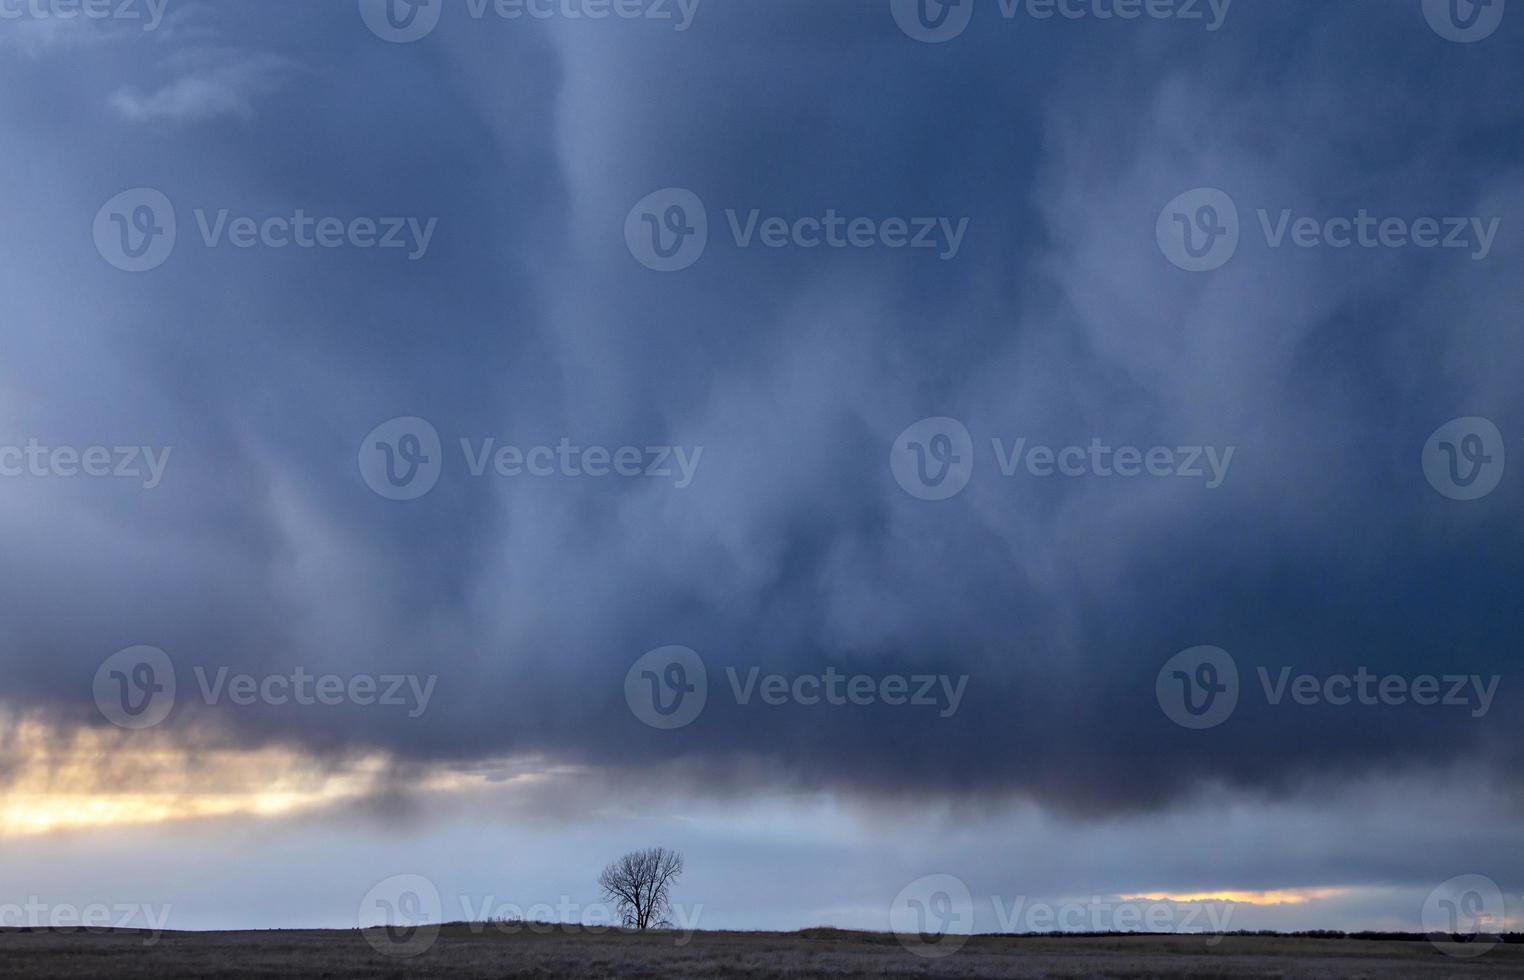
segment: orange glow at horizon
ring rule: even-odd
[[[390,761],[382,754],[360,755],[340,765],[320,762],[285,748],[233,749],[192,749],[174,744],[168,737],[134,733],[129,740],[111,731],[79,730],[62,741],[55,732],[33,723],[0,717],[0,764],[11,771],[0,796],[0,839],[25,837],[57,831],[95,829],[232,816],[278,817],[364,797],[385,788]],[[456,772],[440,772],[410,784],[410,789],[439,790],[481,785],[481,777]]]
[[[1171,902],[1183,904],[1207,902],[1228,902],[1247,905],[1264,906],[1299,905],[1314,901],[1340,897],[1349,893],[1350,889],[1338,888],[1316,888],[1261,891],[1241,891],[1229,890],[1194,893],[1175,894],[1163,892],[1124,896],[1125,901]]]

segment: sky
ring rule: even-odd
[[[383,899],[412,896],[446,920],[511,905],[575,922],[598,903],[597,871],[628,849],[665,844],[688,859],[673,900],[697,928],[889,927],[933,897],[954,932],[1049,928],[1033,907],[1070,914],[1058,928],[1111,928],[1118,908],[1153,908],[1168,927],[1418,929],[1457,906],[1481,929],[1524,922],[1520,678],[1524,401],[1514,375],[1524,353],[1524,11],[1460,0],[964,0],[431,0],[128,0],[126,5],[0,0],[0,537],[0,927],[65,907],[120,909],[176,929],[355,925]]]

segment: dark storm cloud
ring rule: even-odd
[[[1467,506],[1436,496],[1417,463],[1430,432],[1458,415],[1491,417],[1512,442],[1524,429],[1517,387],[1521,184],[1519,24],[1512,20],[1483,45],[1452,45],[1428,30],[1418,4],[1237,3],[1219,32],[1172,21],[1042,23],[983,9],[964,36],[943,46],[912,42],[881,4],[706,3],[687,31],[644,22],[476,22],[454,7],[423,42],[391,46],[366,31],[351,4],[187,4],[155,35],[20,47],[3,65],[6,172],[0,443],[173,445],[170,476],[158,490],[66,480],[3,482],[7,698],[13,705],[97,724],[90,681],[108,653],[141,642],[169,651],[186,701],[192,671],[437,674],[437,690],[421,718],[375,707],[185,707],[168,726],[214,723],[238,742],[291,741],[322,753],[376,746],[418,762],[526,753],[601,765],[673,764],[715,792],[775,781],[908,794],[1017,793],[1093,811],[1160,804],[1205,782],[1286,791],[1306,773],[1517,759],[1518,482]],[[1444,251],[1266,249],[1254,211],[1323,215],[1480,215],[1503,219],[1487,262]],[[1022,437],[1038,443],[1236,447],[1229,479],[1210,492],[1197,481],[1001,478],[989,442]],[[428,255],[201,247],[191,209],[263,215],[437,217]],[[704,447],[692,487],[648,480],[470,478],[457,444],[492,437],[503,443]],[[1491,710],[1266,706],[1254,667],[1316,672],[1504,675]],[[956,259],[904,251],[734,248],[725,213],[929,217],[970,221]],[[733,703],[724,670],[969,676],[958,711]],[[89,223],[104,200],[134,186],[156,186],[177,203],[181,240],[170,263],[148,275],[121,274],[94,254]],[[1232,264],[1196,277],[1166,263],[1152,231],[1166,201],[1197,186],[1220,186],[1238,201],[1245,240]],[[631,260],[622,227],[636,200],[669,185],[691,189],[708,205],[712,246],[693,269],[658,276]],[[451,463],[430,495],[402,505],[370,493],[354,462],[362,436],[399,415],[432,421]],[[1245,682],[1237,714],[1209,733],[1174,726],[1155,702],[1154,677],[1170,655],[1202,643],[1230,650]],[[711,698],[701,718],[675,733],[645,728],[624,703],[624,674],[642,653],[671,643],[694,648],[708,665]],[[929,415],[962,419],[980,460],[967,491],[937,504],[902,493],[886,463],[897,433]]]

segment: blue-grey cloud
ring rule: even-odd
[[[1521,173],[1518,23],[1478,45],[1450,44],[1427,27],[1419,5],[1236,4],[1218,32],[1171,20],[1040,22],[983,8],[958,40],[934,46],[907,38],[882,4],[714,3],[681,32],[662,22],[476,19],[451,5],[430,37],[391,45],[367,30],[351,4],[198,4],[194,29],[43,48],[0,65],[0,85],[28,96],[0,105],[9,233],[0,242],[0,311],[11,347],[0,371],[1,443],[174,446],[163,486],[15,478],[0,483],[0,525],[11,559],[0,599],[10,705],[98,726],[90,679],[107,654],[143,642],[168,651],[189,691],[192,670],[435,673],[438,690],[422,718],[361,707],[182,710],[169,729],[210,725],[239,743],[290,742],[320,754],[379,747],[406,761],[452,763],[519,753],[612,768],[677,765],[695,785],[723,793],[776,783],[904,795],[1019,795],[1091,813],[1163,805],[1208,784],[1286,793],[1306,776],[1468,762],[1515,771],[1518,482],[1470,505],[1443,499],[1425,481],[1418,457],[1431,431],[1456,416],[1490,417],[1517,447],[1524,420],[1517,387]],[[1270,706],[1254,669],[1350,673],[1362,665],[1384,673],[1503,675],[1491,712]],[[564,437],[583,445],[704,447],[692,487],[640,480],[470,478],[458,441],[554,445]],[[959,711],[740,705],[725,697],[725,668],[769,672],[968,675]],[[1003,478],[990,447],[1024,437],[1037,444],[1235,447],[1226,481]],[[1498,217],[1500,231],[1485,262],[1446,250],[1269,248],[1259,231],[1266,214]],[[725,212],[969,219],[956,259],[905,250],[736,248]],[[363,249],[205,247],[197,218],[288,215],[437,220],[426,255]],[[717,689],[700,720],[676,733],[643,727],[622,698],[626,669],[645,652],[674,643],[700,652]],[[1155,675],[1170,655],[1203,643],[1231,651],[1245,679],[1239,712],[1210,733],[1176,727],[1155,702]],[[687,187],[708,206],[712,246],[691,270],[657,275],[631,258],[623,228],[632,204],[659,187]],[[1209,275],[1182,273],[1158,250],[1154,223],[1171,197],[1207,185],[1237,201],[1244,237],[1234,261]],[[371,493],[355,463],[365,433],[399,415],[430,420],[450,462],[430,495],[401,505]],[[962,495],[933,505],[902,492],[886,463],[898,432],[932,415],[959,418],[972,434],[977,469]],[[145,185],[174,201],[181,241],[161,269],[128,275],[101,261],[89,231],[103,201]]]

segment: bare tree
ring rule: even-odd
[[[673,884],[683,871],[684,863],[681,855],[665,848],[658,847],[628,853],[605,868],[598,879],[606,900],[618,910],[625,927],[643,930],[653,927],[660,928],[670,925],[670,892]]]

